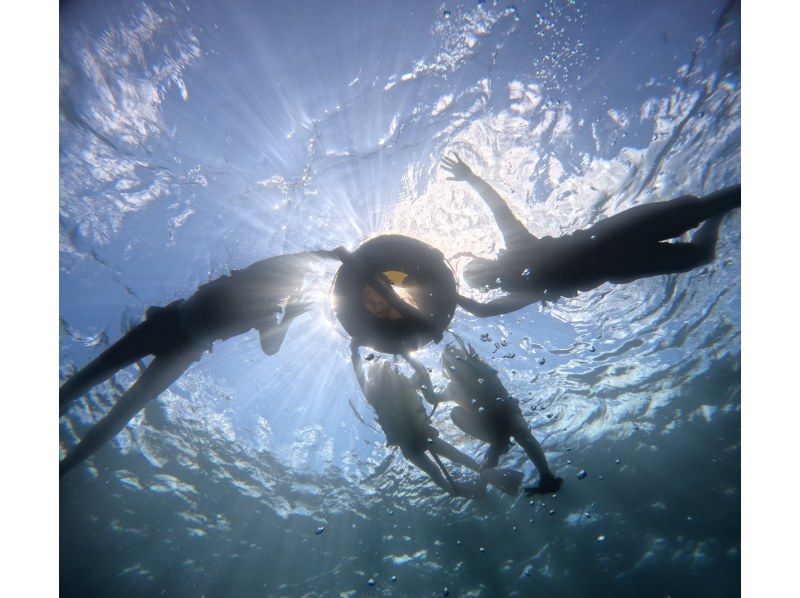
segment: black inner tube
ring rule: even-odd
[[[455,279],[441,252],[418,240],[399,235],[382,235],[366,242],[345,260],[337,273],[333,290],[333,312],[347,333],[362,345],[384,353],[400,354],[418,349],[431,342],[440,342],[444,331],[451,322],[456,307],[457,291]]]

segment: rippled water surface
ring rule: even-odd
[[[565,234],[637,204],[711,191],[740,181],[739,7],[737,2],[487,2],[74,2],[62,8],[60,62],[60,358],[62,378],[86,363],[142,317],[145,308],[188,296],[199,284],[265,257],[311,248],[352,247],[381,231],[412,235],[441,249],[459,274],[469,252],[491,258],[503,243],[478,195],[437,167],[441,157],[455,150],[504,196],[520,219],[538,236]],[[294,324],[278,356],[263,356],[255,333],[219,343],[97,455],[61,482],[61,582],[64,595],[175,596],[336,595],[534,595],[731,596],[739,585],[740,213],[725,217],[715,263],[686,274],[661,276],[592,291],[497,318],[478,319],[458,311],[452,325],[494,366],[520,403],[552,466],[567,481],[559,495],[531,500],[492,493],[484,502],[450,499],[385,445],[383,435],[360,422],[373,419],[352,375],[346,341],[332,321],[327,298],[334,267],[316,272],[310,284],[315,310]],[[60,424],[60,449],[68,451],[139,373],[139,363],[77,402]],[[433,419],[445,438],[477,457],[484,449],[455,428],[442,408]],[[440,383],[439,345],[418,352]],[[537,477],[517,446],[502,461]]]

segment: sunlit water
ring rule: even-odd
[[[478,195],[437,167],[441,157],[454,150],[506,198],[519,218],[537,235],[568,233],[636,204],[714,190],[740,181],[739,6],[717,2],[518,2],[515,6],[490,1],[453,4],[406,2],[71,3],[61,12],[61,202],[61,378],[94,357],[142,317],[145,308],[187,296],[201,283],[268,256],[311,248],[352,247],[380,232],[405,233],[438,247],[449,257],[464,251],[491,257],[503,243]],[[294,324],[278,356],[261,355],[255,332],[217,345],[95,457],[61,482],[61,581],[65,595],[173,596],[336,595],[528,595],[549,590],[557,595],[727,596],[739,590],[740,214],[725,219],[715,263],[687,274],[651,278],[481,321],[459,310],[451,326],[499,370],[566,485],[556,497],[514,499],[492,491],[485,502],[451,499],[384,445],[384,436],[358,421],[348,400],[368,424],[373,420],[349,365],[347,342],[331,318],[327,297],[335,265],[317,272],[309,283],[315,311]],[[134,366],[77,403],[61,421],[60,448],[68,450],[140,372]],[[477,457],[484,448],[457,431],[441,408],[433,419],[445,438]],[[440,383],[440,344],[418,352]],[[537,477],[516,446],[502,463]],[[458,274],[467,259],[455,257],[450,264]]]

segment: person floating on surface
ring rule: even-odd
[[[442,353],[443,372],[449,382],[443,392],[434,392],[427,369],[415,358],[407,358],[423,383],[423,391],[429,403],[436,404],[452,401],[457,403],[450,413],[453,423],[465,433],[489,444],[480,469],[496,468],[500,458],[510,450],[513,438],[524,450],[536,467],[539,474],[539,485],[525,488],[526,494],[545,494],[555,492],[560,488],[563,480],[554,476],[548,465],[542,447],[532,434],[516,400],[511,397],[499,378],[497,371],[481,360],[471,345],[467,348],[459,337],[455,335],[461,348],[448,345]]]
[[[537,238],[517,219],[501,196],[454,153],[454,158],[444,158],[441,167],[452,174],[447,180],[467,182],[481,197],[492,212],[506,245],[495,260],[475,258],[467,264],[464,274],[466,282],[474,288],[503,290],[508,295],[484,304],[461,296],[458,303],[466,310],[481,317],[510,313],[538,301],[554,301],[561,297],[569,298],[607,282],[625,283],[646,277],[688,271],[713,261],[719,228],[724,215],[741,205],[741,185],[728,187],[703,197],[684,196],[667,201],[639,205],[600,221],[586,229],[556,238],[550,237]],[[689,242],[665,242],[701,225]]]
[[[375,411],[377,422],[385,434],[387,446],[398,446],[404,457],[429,476],[435,484],[454,496],[474,498],[485,495],[485,484],[478,479],[467,482],[454,480],[439,459],[440,456],[478,472],[480,467],[473,459],[439,437],[439,433],[430,423],[430,419],[418,394],[419,380],[410,380],[385,360],[370,363],[367,376],[359,351],[359,344],[354,340],[351,344],[351,358],[358,383],[367,401]]]
[[[268,258],[203,285],[189,298],[175,301],[164,307],[153,306],[147,309],[144,320],[90,363],[67,380],[59,389],[60,414],[64,415],[72,402],[122,369],[149,355],[154,357],[135,383],[120,397],[110,411],[90,429],[81,441],[60,463],[60,477],[94,453],[117,434],[136,414],[177,380],[189,366],[211,348],[213,341],[227,339],[255,328],[259,333],[261,348],[266,355],[277,354],[292,321],[310,309],[310,303],[302,301],[300,293],[304,278],[316,259],[337,259],[341,249],[332,251],[313,251]]]

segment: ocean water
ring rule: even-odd
[[[448,181],[438,161],[455,151],[499,191],[536,236],[566,234],[633,205],[714,190],[740,181],[740,16],[738,2],[373,2],[86,2],[62,3],[60,53],[60,358],[62,380],[121,336],[148,308],[190,295],[199,284],[273,254],[359,243],[377,233],[403,233],[434,245],[450,257],[464,251],[490,257],[502,246],[500,234],[480,200],[465,184]],[[737,596],[740,578],[740,212],[725,217],[714,263],[687,273],[612,285],[502,317],[479,319],[459,310],[451,325],[495,368],[520,405],[564,486],[556,496],[514,498],[491,491],[485,501],[446,497],[369,426],[373,413],[360,395],[349,361],[346,340],[331,317],[328,295],[335,265],[318,270],[310,282],[314,311],[295,323],[276,357],[262,355],[255,332],[218,344],[108,445],[60,482],[60,580],[64,596],[436,596],[696,596]],[[140,373],[138,363],[78,401],[60,423],[60,452],[68,451]],[[433,418],[444,437],[477,458],[484,448],[458,431],[441,408]],[[537,474],[517,446],[501,461],[535,482]],[[440,384],[440,344],[417,353]],[[449,263],[459,275],[467,258],[455,257]]]

